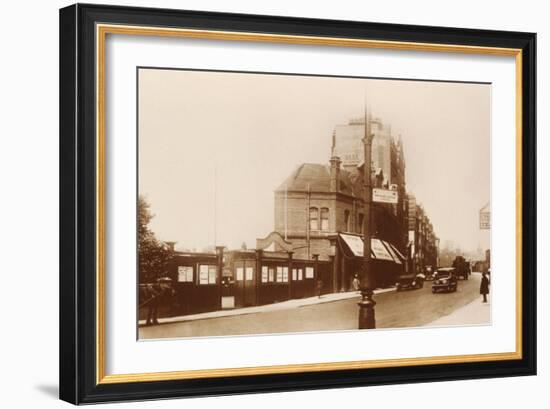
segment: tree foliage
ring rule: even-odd
[[[154,217],[150,209],[150,205],[141,194],[138,199],[138,243],[139,265],[139,275],[140,283],[146,283],[155,282],[158,278],[169,275],[167,270],[169,262],[174,258],[173,250],[165,243],[157,239],[149,227],[150,220]]]

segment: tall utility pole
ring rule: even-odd
[[[370,124],[371,123],[370,110],[367,114],[367,106],[365,102],[365,132],[363,140],[364,148],[364,207],[365,205],[363,224],[364,242],[363,253],[364,263],[360,281],[361,301],[358,303],[359,307],[359,318],[358,329],[373,329],[376,327],[375,320],[375,312],[374,308],[377,303],[373,300],[374,280],[371,259],[371,227],[372,193],[371,167],[372,157],[372,146],[373,136]]]

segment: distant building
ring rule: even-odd
[[[333,156],[339,157],[342,161],[343,168],[352,174],[360,164],[364,162],[364,150],[362,140],[365,134],[365,118],[357,118],[349,120],[348,124],[336,126],[333,135]],[[388,184],[394,183],[392,180],[391,157],[391,147],[393,140],[390,126],[386,125],[378,118],[374,118],[370,120],[371,131],[374,135],[372,146],[372,164],[375,169],[382,169]]]
[[[412,194],[408,194],[409,243],[410,267],[417,273],[424,271],[428,267],[434,268],[438,266],[438,258],[439,260],[438,248],[439,240],[434,231],[433,226],[429,218],[426,214],[423,207],[417,203],[415,196]]]

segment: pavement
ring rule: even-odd
[[[191,321],[251,314],[292,309],[305,306],[314,305],[356,298],[360,295],[359,291],[352,291],[348,292],[343,292],[339,293],[325,294],[320,297],[316,296],[300,299],[294,299],[277,303],[259,306],[222,310],[188,315],[163,318],[159,318],[159,323],[161,324]],[[395,291],[395,287],[384,289],[379,289],[374,291],[374,295]],[[144,326],[147,320],[140,320],[138,325]]]
[[[146,339],[250,335],[350,330],[357,330],[358,320],[358,308],[357,303],[360,299],[358,292],[350,292],[325,295],[320,298],[314,297],[257,307],[253,307],[163,319],[161,325],[139,327],[139,339]],[[426,282],[424,288],[397,292],[393,288],[376,292],[374,298],[376,302],[376,325],[377,329],[388,328],[405,328],[431,326],[490,324],[490,306],[482,304],[479,292],[480,274],[472,274],[469,280],[459,280],[457,292],[432,294],[430,282]]]
[[[490,297],[487,303],[483,303],[480,295],[480,298],[471,302],[468,304],[456,310],[450,314],[437,319],[425,325],[428,326],[453,326],[462,325],[460,326],[469,325],[487,325],[491,323],[491,308]]]

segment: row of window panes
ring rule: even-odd
[[[274,267],[268,266],[262,266],[262,274],[261,279],[262,283],[272,282],[285,283],[289,281],[289,271],[288,266],[278,266]],[[217,265],[199,265],[199,285],[216,284],[217,270]],[[303,268],[292,268],[292,281],[300,281],[304,279],[310,279],[314,278],[314,267],[305,267],[305,275]],[[193,275],[194,270],[192,266],[178,266],[178,282],[194,282]],[[247,280],[245,281],[253,281],[254,267],[236,267],[236,280],[239,281]]]
[[[246,281],[250,281],[253,280],[253,267],[247,267],[245,268],[241,267],[237,267],[236,270],[236,280],[239,281],[243,281],[246,277]]]
[[[309,227],[311,231],[316,230],[329,231],[329,208],[320,208],[320,223],[319,220],[319,209],[315,207],[311,207],[309,210]]]
[[[344,223],[346,231],[350,232],[351,230],[351,224],[350,211],[345,209],[344,214]],[[363,233],[364,215],[361,213],[358,214],[357,228],[357,232],[359,233]]]
[[[274,267],[262,266],[262,271],[261,282],[264,283],[272,282],[285,283],[289,281],[289,277],[288,273],[289,271],[287,266],[278,266]],[[300,281],[304,279],[304,269],[300,268],[292,268],[292,281]],[[305,278],[310,279],[314,278],[314,267],[305,267]]]
[[[205,265],[201,264],[199,267],[199,283],[197,284],[203,285],[212,284],[216,284],[217,274],[217,265]],[[195,269],[191,266],[178,266],[178,282],[194,282],[193,274]]]

